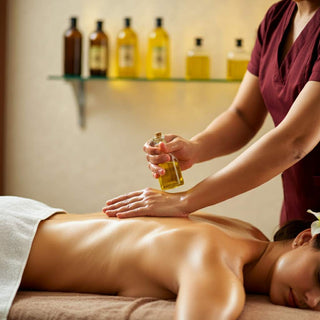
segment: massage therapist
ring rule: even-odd
[[[191,168],[194,164],[232,153],[247,144],[258,133],[269,111],[276,126],[263,136],[223,169],[211,175],[187,191],[178,193],[168,193],[150,188],[132,193],[107,201],[104,211],[107,215],[121,218],[137,216],[185,216],[194,211],[220,202],[257,187],[282,173],[284,197],[280,220],[281,224],[294,219],[310,219],[307,209],[320,211],[320,35],[320,0],[283,0],[276,3],[269,9],[260,25],[248,69],[231,106],[211,123],[207,128],[189,140],[170,133],[164,137],[167,143],[156,147],[144,144],[150,169],[156,179],[165,172],[157,165],[169,160],[168,153],[172,153],[179,161],[182,171]]]

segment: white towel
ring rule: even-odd
[[[37,228],[40,221],[45,219],[58,212],[65,212],[64,210],[50,207],[40,202],[24,198],[9,196],[0,196],[0,320],[7,319],[10,308],[19,286]]]

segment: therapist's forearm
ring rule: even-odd
[[[187,192],[183,198],[183,202],[186,212],[191,212],[223,201],[252,189],[268,181],[299,161],[305,155],[296,146],[293,141],[288,141],[285,134],[278,133],[276,128],[264,136],[223,169],[205,179]]]
[[[196,162],[201,162],[232,153],[238,150],[248,143],[254,136],[258,130],[254,130],[246,124],[236,111],[236,109],[230,108],[213,121],[205,130],[195,136],[191,139],[197,146],[196,152],[197,156]]]

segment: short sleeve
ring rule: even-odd
[[[262,47],[262,39],[261,30],[262,24],[260,24],[259,29],[257,35],[256,41],[252,52],[250,61],[247,68],[249,72],[256,76],[259,76],[259,72],[260,62]]]
[[[257,76],[259,76],[260,61],[262,54],[263,47],[265,40],[267,37],[267,31],[269,27],[270,21],[270,20],[272,20],[273,13],[274,15],[276,5],[272,5],[266,14],[264,18],[260,24],[258,29],[256,41],[252,52],[250,61],[248,65],[248,71],[253,74]]]

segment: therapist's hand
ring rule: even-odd
[[[106,206],[103,208],[103,212],[107,214],[110,217],[125,218],[147,216],[164,216],[187,217],[188,213],[184,207],[185,207],[184,201],[185,193],[170,193],[150,188],[146,188],[146,189],[129,193],[128,194],[117,197],[106,202]]]
[[[152,171],[154,177],[157,178],[165,174],[165,170],[159,166],[160,163],[164,163],[170,160],[170,156],[167,154],[169,153],[173,154],[176,159],[178,160],[181,170],[185,170],[190,168],[196,161],[196,147],[195,143],[191,141],[178,136],[170,134],[166,134],[165,139],[166,143],[161,142],[158,146],[154,146],[151,141],[147,141],[144,145],[143,150],[145,151],[149,169]]]

